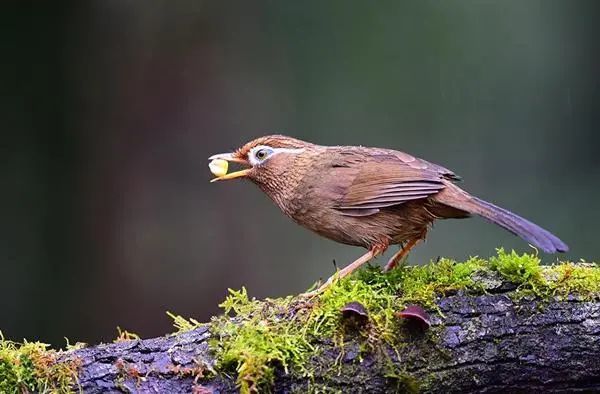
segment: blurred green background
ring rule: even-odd
[[[216,312],[228,288],[247,287],[250,294],[259,297],[298,293],[333,272],[333,258],[342,266],[364,252],[360,249],[336,244],[308,232],[286,219],[256,187],[243,181],[209,185],[208,156],[234,148],[260,135],[277,132],[324,144],[357,144],[397,148],[452,169],[464,177],[466,190],[525,216],[559,235],[572,247],[568,258],[598,258],[600,104],[598,1],[389,1],[375,2],[357,1],[111,1],[4,5],[0,14],[2,139],[0,211],[0,328],[7,337],[38,339],[58,345],[68,339],[93,342],[115,338],[117,325],[149,337],[170,331],[167,310],[203,321]],[[438,222],[425,244],[415,249],[409,260],[418,264],[440,255],[461,259],[473,255],[489,256],[497,245],[528,252],[528,244],[479,219]],[[543,256],[546,263],[557,257]]]

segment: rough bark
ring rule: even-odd
[[[320,344],[323,351],[312,360],[314,372],[310,379],[294,372],[286,374],[279,368],[272,391],[280,393],[316,391],[354,393],[382,393],[403,391],[417,383],[421,391],[434,393],[501,392],[600,392],[600,302],[582,300],[575,297],[560,301],[528,298],[513,301],[511,285],[498,283],[489,289],[489,293],[477,296],[459,293],[439,299],[438,303],[441,314],[432,315],[434,336],[409,335],[399,354],[388,348],[359,359],[359,344],[350,338],[345,344],[338,373],[332,373],[331,367],[340,355],[340,349],[326,341]],[[207,326],[173,336],[100,345],[67,353],[63,359],[80,359],[79,382],[85,393],[140,392],[177,393],[222,393],[237,392],[234,373],[195,379],[203,367],[215,365],[207,343],[211,336]],[[385,376],[390,371],[385,366],[390,360],[406,372],[401,376]]]

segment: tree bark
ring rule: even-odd
[[[440,313],[432,313],[432,331],[435,336],[412,333],[398,353],[388,349],[359,357],[359,343],[348,337],[342,350],[327,340],[319,344],[324,351],[313,359],[314,373],[310,378],[293,371],[287,374],[278,367],[272,391],[277,393],[302,392],[386,393],[413,390],[435,393],[502,392],[600,392],[600,302],[585,300],[572,296],[565,300],[541,300],[533,298],[514,300],[511,296],[514,286],[500,282],[489,288],[487,294],[475,296],[460,292],[437,300]],[[174,393],[236,393],[235,374],[203,374],[214,367],[215,361],[210,352],[208,342],[211,336],[207,326],[184,333],[146,340],[135,340],[95,346],[65,353],[63,360],[77,359],[80,364],[79,383],[85,393],[139,392]],[[402,376],[386,376],[385,360],[394,363],[406,373]],[[339,362],[338,373],[332,373],[330,367]]]

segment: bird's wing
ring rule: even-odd
[[[443,179],[448,177],[446,173],[453,174],[443,168],[400,152],[380,150],[382,151],[371,151],[367,154],[355,154],[361,152],[351,152],[341,153],[332,163],[337,179],[344,179],[342,190],[338,189],[338,193],[342,196],[338,201],[336,208],[342,213],[351,216],[368,216],[376,213],[382,208],[402,204],[408,201],[425,198],[440,191],[445,187]]]

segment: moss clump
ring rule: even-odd
[[[57,362],[57,352],[48,349],[48,345],[38,342],[30,342],[18,343],[7,340],[0,334],[0,393],[12,393],[16,394],[32,392],[39,393],[70,393],[77,382],[77,364],[73,362]]]
[[[141,339],[139,335],[135,333],[122,329],[118,326],[117,325],[117,329],[118,335],[113,342],[118,343],[116,342],[121,342],[133,340],[139,340]]]
[[[536,293],[540,292],[544,286],[544,281],[542,275],[542,268],[540,264],[540,260],[537,255],[527,254],[519,255],[514,250],[507,254],[501,247],[497,252],[497,256],[494,256],[489,259],[489,268],[497,272],[510,282],[521,286],[526,289],[530,289]]]
[[[489,268],[499,273],[504,279],[519,286],[514,296],[532,295],[545,299],[552,297],[564,298],[568,296],[576,296],[589,300],[595,300],[600,299],[600,267],[595,264],[564,262],[550,266],[543,266],[537,254],[524,254],[520,255],[513,251],[507,253],[501,248],[497,250],[497,255],[489,258]]]
[[[563,263],[549,268],[547,274],[551,278],[545,282],[549,284],[549,294],[563,298],[573,294],[588,300],[596,300],[600,299],[600,266],[593,264],[583,264]]]
[[[196,328],[198,328],[203,325],[196,320],[192,318],[187,319],[181,316],[172,313],[168,311],[166,313],[169,317],[173,319],[173,324],[177,331],[178,332],[183,332],[190,331]]]
[[[238,375],[238,383],[243,393],[256,392],[260,386],[265,386],[272,382],[274,377],[274,365],[281,365],[287,373],[291,366],[303,370],[308,356],[313,349],[300,325],[295,323],[290,313],[291,299],[258,301],[249,299],[245,287],[240,291],[229,290],[230,294],[220,306],[224,309],[226,315],[233,313],[235,317],[233,320],[226,316],[215,318],[212,322],[212,331],[219,336],[213,339],[212,345],[218,356],[218,367],[225,370],[235,368]]]
[[[479,285],[472,279],[474,273],[484,269],[486,264],[485,260],[474,257],[466,261],[459,263],[450,259],[443,258],[436,262],[432,262],[422,266],[407,266],[400,269],[398,273],[399,278],[395,281],[394,286],[395,294],[399,294],[403,304],[408,304],[412,303],[422,305],[423,307],[436,308],[435,300],[438,296],[464,289],[471,289],[475,290],[479,289]]]
[[[290,369],[309,377],[315,368],[308,361],[319,352],[318,342],[332,339],[339,347],[343,347],[345,331],[340,310],[349,302],[360,302],[369,313],[368,324],[358,333],[363,340],[362,351],[376,351],[385,347],[397,350],[404,345],[398,329],[399,320],[394,314],[410,304],[418,304],[430,309],[437,309],[436,298],[461,290],[481,294],[485,290],[474,278],[481,271],[491,272],[518,286],[516,294],[533,294],[540,297],[563,296],[575,293],[592,300],[600,297],[600,267],[590,265],[584,266],[565,263],[543,268],[537,255],[519,254],[498,249],[497,255],[487,260],[475,257],[463,262],[444,259],[421,266],[403,266],[389,273],[382,273],[379,267],[368,266],[351,276],[337,282],[317,298],[308,301],[291,297],[276,300],[268,299],[261,301],[249,298],[245,289],[238,291],[230,290],[230,294],[221,305],[226,313],[210,322],[214,336],[211,345],[218,363],[217,368],[220,372],[237,371],[240,390],[245,393],[268,390],[269,384],[273,382],[275,367],[281,365],[287,374]],[[181,330],[196,328],[200,323],[172,315],[177,327]],[[411,381],[406,371],[390,370],[387,376],[400,376]]]

